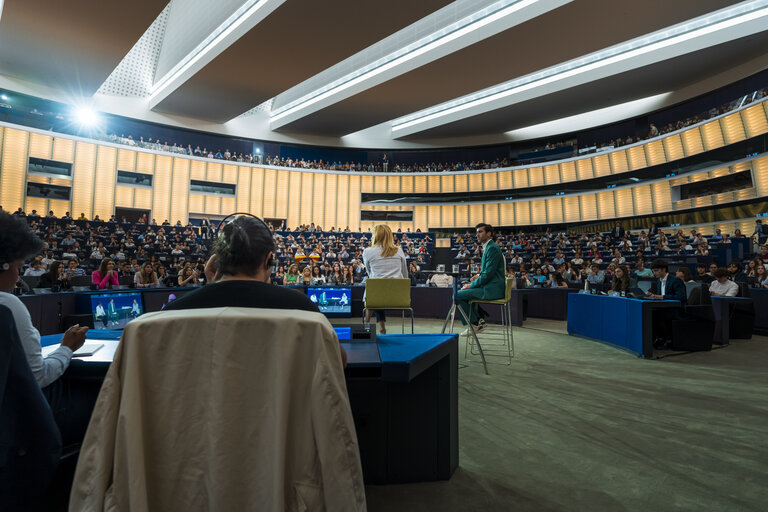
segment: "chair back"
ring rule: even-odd
[[[701,283],[697,282],[686,282],[685,284],[687,292],[687,299],[690,299],[693,290],[702,288],[701,287]]]
[[[364,306],[368,309],[386,309],[391,308],[395,309],[402,308],[406,309],[411,307],[411,294],[410,279],[406,278],[368,278],[365,283],[365,288]]]
[[[319,313],[290,310],[246,308],[213,308],[149,313],[127,324],[99,395],[83,445],[74,481],[69,510],[103,510],[105,500],[116,510],[252,510],[255,505],[264,510],[365,510],[365,499],[358,445],[344,375],[337,337],[327,319]]]
[[[505,295],[504,299],[505,303],[511,301],[511,292],[516,286],[516,278],[512,277],[506,277]]]
[[[42,492],[53,480],[62,448],[61,437],[50,408],[28,364],[11,311],[6,306],[0,306],[0,494],[4,510],[36,510],[41,506]]]

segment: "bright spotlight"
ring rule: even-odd
[[[98,123],[98,117],[95,111],[88,107],[78,107],[75,111],[75,117],[79,124],[85,126],[92,126]]]
[[[260,148],[256,148],[256,153],[259,154],[261,153],[261,149]]]
[[[6,94],[2,94],[1,96],[0,94],[0,99],[4,101],[7,101],[9,99],[7,95]]]

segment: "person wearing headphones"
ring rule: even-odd
[[[224,307],[241,307],[302,310],[319,313],[318,307],[303,293],[294,289],[270,284],[272,270],[278,263],[275,259],[275,246],[271,231],[261,219],[249,216],[241,216],[221,227],[214,241],[211,255],[205,266],[205,272],[208,284],[167,304],[164,311]],[[346,354],[343,347],[339,345],[344,365],[346,366]]]

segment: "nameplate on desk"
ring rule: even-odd
[[[92,356],[99,350],[104,347],[104,344],[94,343],[86,343],[81,347],[73,353],[73,357],[88,357]]]

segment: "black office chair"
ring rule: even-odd
[[[729,326],[729,337],[732,339],[751,339],[755,318],[755,311],[753,303],[744,304],[738,303],[731,305],[730,309]],[[747,283],[739,283],[739,297],[747,298],[751,297],[749,286]]]
[[[57,469],[62,450],[61,437],[50,408],[27,362],[11,312],[6,306],[0,306],[0,451],[0,500],[3,510],[10,512],[43,510],[51,508],[44,501]]]

